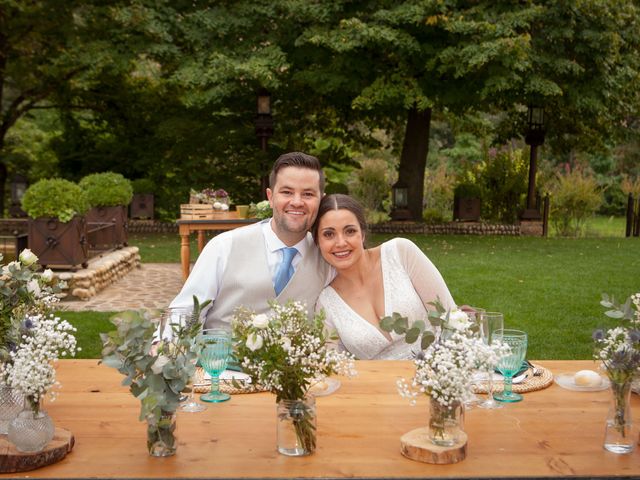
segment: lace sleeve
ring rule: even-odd
[[[439,298],[445,309],[454,309],[456,305],[450,292],[442,276],[436,267],[429,259],[414,243],[407,239],[401,238],[395,240],[401,263],[409,276],[415,290],[422,301],[426,309],[433,310],[433,306],[428,306],[427,304]]]

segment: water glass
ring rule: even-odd
[[[493,345],[502,340],[502,332],[504,328],[504,321],[503,314],[498,312],[481,312],[479,319],[480,330],[483,341],[487,345]],[[502,404],[495,402],[493,394],[493,371],[496,365],[492,365],[488,373],[487,394],[487,398],[477,406],[486,409],[491,409],[502,408]]]
[[[211,377],[211,392],[201,395],[200,400],[207,402],[221,402],[229,400],[230,396],[219,391],[219,375],[225,370],[231,351],[232,344],[230,331],[223,329],[204,329],[199,340],[199,357],[201,365]]]
[[[501,358],[498,363],[497,368],[502,373],[504,380],[504,388],[503,392],[494,395],[495,400],[507,403],[519,402],[524,398],[520,395],[512,391],[512,377],[519,371],[526,356],[527,346],[528,341],[526,332],[510,329],[497,330],[497,335],[502,335],[502,341],[510,347],[511,353]]]

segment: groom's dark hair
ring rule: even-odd
[[[269,185],[272,190],[274,188],[277,178],[278,173],[282,168],[289,167],[295,167],[304,168],[317,171],[319,174],[319,182],[320,192],[324,194],[325,181],[325,177],[319,161],[316,157],[300,152],[291,152],[282,155],[276,159],[272,168],[269,178]]]
[[[359,225],[363,236],[363,239],[366,238],[367,226],[365,215],[365,211],[361,204],[351,196],[343,194],[331,194],[323,197],[320,203],[317,216],[311,230],[316,246],[318,243],[318,228],[320,220],[327,212],[337,210],[347,210],[354,214]]]

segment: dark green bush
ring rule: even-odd
[[[72,219],[74,215],[83,215],[90,207],[87,196],[84,190],[76,184],[67,180],[61,179],[45,179],[37,182],[29,187],[24,194],[22,201],[22,207],[27,214],[32,218],[47,217],[53,217],[57,218],[62,222],[67,222]]]
[[[154,193],[156,188],[155,184],[151,179],[147,178],[136,179],[131,181],[131,185],[134,193],[139,194],[150,194]]]
[[[482,218],[492,221],[510,224],[517,222],[520,210],[524,204],[528,186],[528,162],[523,157],[521,149],[515,150],[501,149],[494,154],[489,153],[485,161],[481,164],[478,179],[481,190],[482,206]]]
[[[454,190],[454,198],[481,198],[481,189],[478,184],[467,182],[457,184]]]
[[[93,207],[107,206],[128,205],[131,201],[133,194],[133,189],[130,181],[120,174],[112,172],[105,172],[88,175],[81,179],[79,183],[80,187],[84,189],[90,204]]]

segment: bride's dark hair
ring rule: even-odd
[[[321,218],[328,212],[334,210],[347,210],[354,214],[358,222],[364,239],[366,236],[367,226],[365,218],[365,211],[361,204],[352,197],[344,194],[331,194],[323,197],[320,203],[317,216],[311,230],[315,243],[318,244],[318,228]]]

